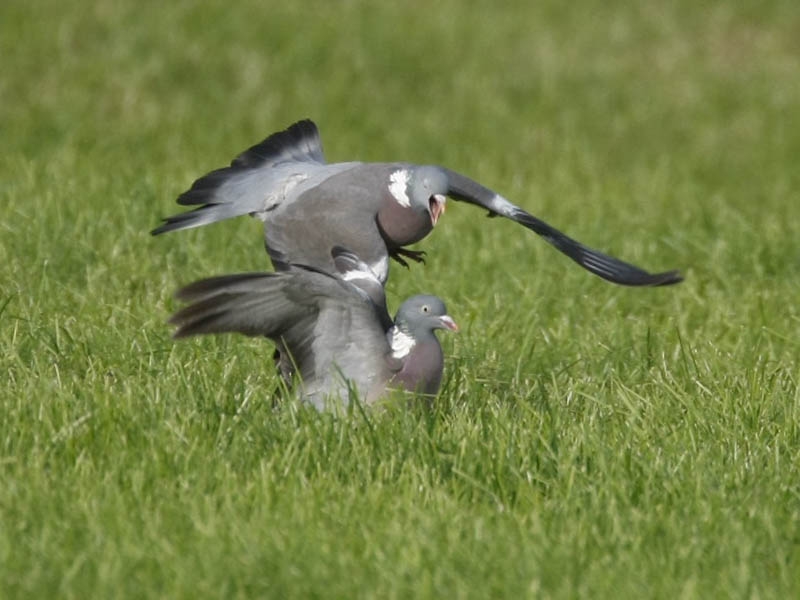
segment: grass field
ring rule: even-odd
[[[0,595],[4,598],[401,598],[800,598],[800,119],[800,8],[795,1],[689,2],[420,2],[74,2],[5,0],[0,5]],[[231,336],[174,343],[164,321],[176,306],[170,295],[180,285],[212,274],[267,269],[259,222],[243,219],[153,239],[148,233],[196,177],[225,163],[250,144],[304,116],[318,121],[329,160],[399,160],[443,164],[470,175],[578,239],[654,271],[680,267],[687,280],[675,288],[626,290],[589,275],[523,228],[456,202],[423,245],[430,258],[426,267],[394,268],[388,291],[392,309],[409,294],[429,291],[444,298],[463,331],[443,338],[447,361],[444,388],[433,411],[396,409],[335,417],[269,400],[275,384],[268,343]]]

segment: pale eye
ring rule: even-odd
[[[422,306],[422,310],[424,313],[428,313],[430,309],[429,308],[427,305],[423,305],[425,306]]]

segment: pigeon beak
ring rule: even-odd
[[[442,327],[442,328],[452,330],[450,331],[458,332],[459,328],[453,319],[448,315],[444,315],[439,317],[439,321]]]
[[[441,215],[445,214],[446,204],[446,196],[439,194],[435,194],[429,198],[429,209],[432,226],[436,225]]]

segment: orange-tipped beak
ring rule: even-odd
[[[439,220],[440,216],[444,214],[446,209],[446,196],[439,194],[434,194],[429,201],[429,207],[432,225],[435,226]]]

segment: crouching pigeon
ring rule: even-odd
[[[445,211],[447,197],[473,204],[488,210],[489,215],[506,217],[532,230],[587,270],[613,283],[635,286],[655,286],[673,284],[683,280],[677,270],[652,274],[579,243],[480,184],[447,168],[400,163],[325,162],[318,130],[311,120],[303,120],[271,136],[237,156],[230,166],[213,171],[196,181],[177,201],[183,205],[200,205],[196,209],[170,217],[153,234],[196,227],[245,214],[258,217],[265,223],[265,245],[276,270],[286,270],[290,264],[303,264],[328,272],[334,272],[329,248],[339,245],[349,248],[375,272],[382,284],[388,279],[389,256],[407,266],[406,259],[422,262],[424,253],[405,248],[428,235]]]
[[[353,391],[368,405],[384,397],[394,388],[426,395],[435,395],[440,387],[444,363],[442,350],[434,331],[438,329],[459,330],[447,312],[444,303],[435,296],[421,295],[410,298],[401,305],[394,320],[388,316],[381,283],[370,269],[353,254],[338,247],[331,254],[337,274],[330,274],[312,267],[295,265],[283,272],[228,275],[197,281],[180,290],[175,297],[192,303],[171,316],[170,322],[178,327],[173,337],[179,338],[200,334],[236,332],[251,336],[266,336],[276,343],[282,363],[291,362],[293,369],[281,368],[290,386],[298,383],[300,397],[322,411],[331,402],[348,402]],[[293,382],[292,371],[300,378]]]

